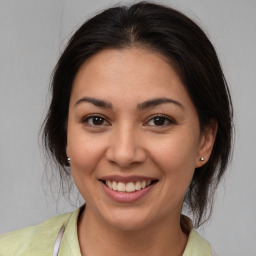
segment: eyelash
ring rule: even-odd
[[[106,118],[99,114],[95,114],[87,116],[86,117],[82,119],[82,123],[86,123],[91,126],[103,126],[105,125],[101,125],[89,124],[89,120],[92,119],[93,121],[93,118],[98,118],[102,119],[103,122],[107,122],[108,123],[107,126],[110,126],[109,122],[106,121]]]
[[[172,124],[177,124],[175,123],[177,122],[168,116],[161,114],[156,114],[158,115],[151,116],[149,120],[143,125],[146,126],[164,127]],[[87,116],[86,117],[82,119],[82,123],[86,123],[91,126],[100,126],[98,127],[105,126],[110,126],[110,124],[107,120],[106,122],[106,118],[99,114],[95,114]],[[162,118],[164,121],[164,123],[168,122],[170,124],[158,125],[149,125],[147,124],[151,121],[156,121],[156,118]],[[93,123],[93,118],[100,118],[103,123],[108,123],[104,125],[105,124],[101,124],[97,125],[95,124],[90,124],[89,121],[91,118]]]
[[[164,121],[165,123],[166,121],[170,124],[165,125],[167,124],[158,126],[156,125],[151,125],[153,126],[160,127],[164,127],[168,125],[176,124],[176,121],[168,116],[161,114],[156,114],[158,115],[151,116],[146,123],[145,125],[144,123],[144,126],[151,126],[146,124],[148,123],[151,121],[155,122],[153,121],[157,119],[155,118],[162,118]]]

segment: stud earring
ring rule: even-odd
[[[71,159],[70,157],[67,157],[67,164],[69,167]]]
[[[200,157],[200,161],[204,161],[205,160],[204,157]]]

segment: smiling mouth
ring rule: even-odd
[[[127,183],[115,181],[107,180],[99,180],[103,183],[109,188],[114,191],[121,192],[132,193],[141,190],[154,184],[159,181],[157,180],[145,180],[133,182],[127,182]]]

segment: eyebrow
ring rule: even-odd
[[[104,108],[112,109],[112,104],[109,102],[94,98],[88,97],[84,97],[80,99],[75,103],[74,107],[78,105],[83,102],[88,102],[94,104],[96,106]]]
[[[137,109],[139,110],[143,110],[160,105],[166,103],[170,103],[174,104],[182,109],[184,109],[183,105],[179,102],[175,100],[168,98],[158,98],[154,99],[148,100],[137,105]],[[113,108],[112,104],[110,102],[94,98],[88,97],[83,97],[76,102],[74,106],[75,107],[83,102],[87,102],[91,103],[96,106],[104,108],[111,109]]]
[[[183,105],[179,102],[175,100],[168,98],[155,98],[157,99],[148,100],[142,103],[138,104],[137,109],[142,110],[144,110],[148,108],[154,107],[158,105],[166,103],[170,103],[174,104],[178,106],[182,109],[184,109]]]

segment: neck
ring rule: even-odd
[[[80,221],[78,227],[78,233],[80,249],[83,256],[121,256],[119,255],[128,256],[146,255],[151,256],[155,255],[162,256],[181,256],[185,248],[187,241],[187,236],[183,233],[179,224],[179,221],[170,219],[161,221],[154,225],[136,230],[121,230],[107,224],[94,214],[87,208],[80,217]]]

